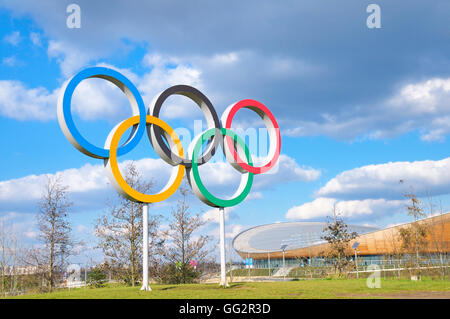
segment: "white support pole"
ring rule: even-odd
[[[143,284],[140,290],[147,291],[151,291],[151,289],[149,285],[148,272],[148,248],[149,244],[148,235],[148,204],[144,204],[143,207],[143,261]]]
[[[226,266],[225,245],[225,216],[224,208],[220,206],[219,210],[220,220],[220,254],[221,270],[221,274],[220,285],[226,287],[227,287],[226,276]]]
[[[250,276],[250,262],[249,251],[247,254],[247,264],[246,266],[248,270],[248,279]]]

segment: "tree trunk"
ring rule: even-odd
[[[49,266],[49,288],[51,292],[53,290],[54,276],[54,256],[55,234],[54,236],[55,230],[55,222],[53,214],[52,217],[51,224],[50,243],[50,247]]]
[[[53,263],[54,263],[53,259],[54,251],[54,246],[52,242],[50,249],[49,267],[49,288],[51,292],[53,289]]]
[[[181,229],[182,247],[182,269],[181,267],[182,275],[182,283],[186,283],[185,276],[185,240],[184,227],[182,223],[181,225]]]
[[[131,234],[128,235],[130,236],[131,254],[131,281],[132,287],[136,286],[135,285],[135,262],[136,262],[135,258],[135,254],[136,250],[134,240],[135,231],[134,226],[134,206],[135,205],[131,204],[131,216],[130,220],[131,224]]]
[[[419,230],[415,229],[415,240],[416,238],[415,246],[416,260],[416,264],[418,272],[418,279],[421,280],[421,274],[419,258],[419,246],[418,231]],[[417,223],[417,218],[416,221]]]
[[[6,296],[4,284],[5,272],[5,265],[4,261],[5,259],[5,250],[3,238],[2,239],[2,258],[2,264],[0,264],[0,265],[2,268],[1,285],[2,293]]]

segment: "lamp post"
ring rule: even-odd
[[[359,279],[359,273],[357,259],[357,249],[360,243],[358,242],[354,242],[352,246],[353,250],[354,248],[355,254],[355,268],[356,266],[357,279]]]
[[[232,243],[233,242],[229,241],[229,266],[230,278],[230,282],[234,281],[233,280],[232,274],[233,268],[232,255],[231,251],[232,253]]]
[[[85,261],[84,274],[84,280],[85,278],[84,283],[84,289],[86,292],[87,284],[87,264]]]
[[[285,250],[288,245],[285,244],[281,246],[281,247],[283,254],[283,280],[285,281],[286,274],[285,271],[286,271],[285,268]]]
[[[248,280],[250,277],[250,260],[249,253],[247,253],[247,261],[248,275]]]
[[[270,257],[270,252],[268,252],[268,262],[269,276],[269,278],[271,274],[271,270]]]

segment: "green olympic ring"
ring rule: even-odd
[[[194,192],[200,200],[210,206],[217,207],[228,207],[236,205],[243,201],[249,193],[252,186],[254,173],[248,172],[243,173],[239,187],[231,199],[223,199],[216,197],[209,192],[204,185],[200,177],[197,163],[201,148],[204,142],[207,141],[216,134],[216,128],[212,128],[202,133],[197,139],[192,142],[194,144],[192,158],[192,166],[187,174],[189,182]],[[248,165],[253,165],[251,154],[247,146],[241,138],[229,129],[224,128],[220,128],[220,133],[223,137],[228,136],[232,138],[241,153],[243,148]],[[224,147],[222,138],[221,146]]]

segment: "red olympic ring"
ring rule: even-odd
[[[256,100],[246,99],[247,100],[242,100],[228,107],[223,114],[222,119],[222,123],[226,129],[231,129],[231,125],[234,115],[242,108],[247,108],[257,113],[263,120],[268,130],[270,143],[269,153],[268,155],[272,157],[265,165],[258,167],[252,166],[247,164],[246,161],[242,160],[236,151],[233,140],[228,136],[225,137],[228,147],[225,147],[232,156],[238,165],[244,170],[256,174],[265,173],[273,167],[279,158],[281,146],[281,138],[279,126],[275,118],[269,109],[264,105]]]

